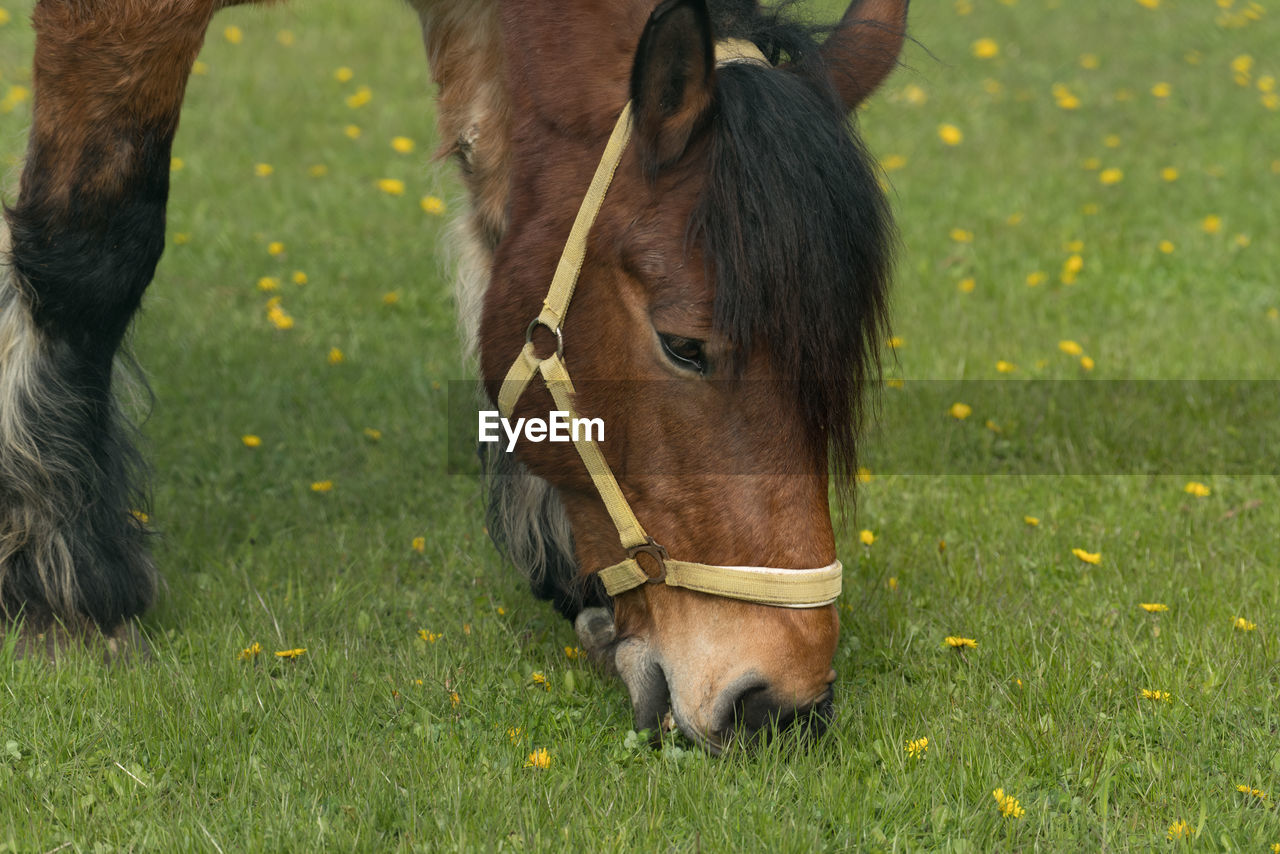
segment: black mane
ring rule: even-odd
[[[871,158],[853,130],[818,51],[818,29],[786,20],[781,10],[761,10],[754,0],[724,0],[710,5],[716,38],[744,38],[755,42],[773,64],[788,64],[783,71],[742,63],[719,67],[714,114],[708,132],[712,173],[691,221],[692,236],[702,242],[716,281],[714,326],[733,343],[739,367],[752,346],[765,346],[782,378],[795,383],[797,403],[811,430],[828,444],[837,478],[846,484],[856,471],[856,438],[862,423],[864,388],[880,371],[880,344],[888,329],[888,293],[896,231]]]

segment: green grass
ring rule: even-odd
[[[445,474],[448,382],[467,378],[456,342],[441,219],[420,210],[421,196],[462,197],[448,168],[426,164],[434,145],[430,85],[411,14],[396,5],[310,0],[284,9],[237,9],[219,18],[192,84],[176,149],[169,245],[133,340],[157,399],[144,426],[156,470],[151,515],[167,588],[145,624],[156,651],[152,664],[106,668],[85,655],[50,665],[0,652],[0,851],[86,850],[1082,850],[1162,848],[1171,822],[1189,822],[1192,849],[1266,851],[1280,841],[1280,675],[1276,449],[1253,469],[1215,452],[1168,470],[1154,458],[1091,460],[1087,440],[1124,401],[1084,397],[1062,455],[1019,466],[1024,450],[1045,451],[1017,431],[1032,415],[976,385],[967,420],[948,419],[949,398],[905,397],[929,429],[873,432],[865,453],[874,472],[840,545],[847,565],[835,727],[817,747],[708,758],[673,740],[658,752],[635,746],[625,690],[566,656],[574,634],[501,563],[485,537],[476,480]],[[872,151],[907,163],[888,175],[904,243],[895,299],[896,378],[995,381],[999,359],[1018,365],[1011,379],[1280,379],[1276,233],[1280,233],[1280,114],[1260,104],[1259,78],[1279,74],[1277,10],[1244,28],[1218,27],[1214,3],[984,2],[961,16],[955,3],[917,4],[906,63],[860,118]],[[0,98],[29,73],[28,1],[3,0],[13,18],[0,28]],[[1264,401],[1229,419],[1182,417],[1165,429],[1222,447],[1221,433],[1250,436],[1275,403]],[[23,146],[29,103],[0,116],[0,162],[11,176]],[[293,330],[272,329],[257,280],[277,275]],[[957,470],[1022,472],[1000,477],[946,475],[934,449],[941,440]],[[991,793],[998,786],[1021,801],[1023,818],[1001,818]],[[1230,62],[1243,53],[1256,58],[1248,88],[1234,82]],[[1081,163],[1094,156],[1124,177],[1109,187]],[[1074,339],[1097,364],[1090,373],[1058,346]],[[969,48],[981,36],[997,40],[1000,56],[979,61]],[[1085,264],[1073,285],[1059,281],[1064,261],[1077,251]],[[961,145],[943,146],[936,130],[945,121],[963,129]],[[1056,82],[1081,98],[1074,112],[1054,105]],[[964,656],[942,647],[948,634],[978,639]],[[887,423],[911,388],[883,392]],[[363,83],[375,97],[356,110],[342,100]],[[550,769],[523,767],[534,747],[550,751]],[[375,189],[384,176],[407,182],[399,198]],[[904,744],[928,737],[925,759],[909,759]],[[1213,489],[1206,499],[1182,491],[1191,476]],[[418,142],[408,157],[390,148],[397,134]],[[1073,547],[1103,553],[1096,567],[1075,559]],[[267,651],[248,664],[236,656],[254,641]],[[221,37],[230,22],[245,32],[238,46]],[[1141,699],[1142,689],[1170,692],[1169,703]],[[1257,622],[1251,633],[1231,628],[1237,615]],[[858,546],[857,528],[875,531],[873,546]],[[1266,802],[1237,792],[1239,784],[1267,792]],[[270,653],[305,646],[296,662]]]

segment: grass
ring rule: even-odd
[[[1053,850],[1161,848],[1174,822],[1187,821],[1191,849],[1269,851],[1280,839],[1280,678],[1276,444],[1252,465],[1227,451],[1267,428],[1280,344],[1274,235],[1280,232],[1280,113],[1262,104],[1280,30],[1275,10],[1247,22],[1244,4],[987,2],[921,5],[904,67],[860,117],[869,146],[886,165],[904,245],[895,297],[896,377],[948,381],[936,395],[884,390],[885,423],[926,425],[873,432],[865,452],[873,473],[840,545],[847,566],[835,727],[818,746],[709,758],[674,740],[655,752],[635,744],[625,690],[566,655],[574,634],[501,563],[484,536],[476,480],[445,475],[448,383],[462,380],[442,235],[445,221],[418,204],[432,194],[456,208],[462,192],[446,167],[426,164],[434,145],[429,81],[411,15],[403,9],[317,0],[285,8],[232,10],[218,18],[192,84],[176,149],[169,245],[133,340],[157,398],[144,427],[156,470],[151,518],[167,587],[145,624],[157,653],[153,664],[106,668],[85,655],[51,666],[0,652],[0,850],[594,850]],[[1029,431],[1044,398],[1002,399],[988,381],[1008,379],[1090,380],[1250,380],[1253,395],[1228,418],[1132,408],[1154,384],[1076,398],[1046,456]],[[11,19],[0,27],[0,97],[28,81],[30,3],[5,0]],[[1189,436],[1172,465],[1155,438],[1132,451],[1088,442],[1131,411],[1141,436]],[[18,163],[30,102],[0,113],[0,163]],[[294,329],[273,329],[257,281],[274,276]],[[991,792],[999,787],[1022,804],[1022,818],[1002,817]],[[1232,61],[1253,56],[1247,86],[1236,83]],[[961,654],[942,646],[949,634],[977,639]],[[963,422],[946,415],[953,397],[974,407]],[[999,56],[974,58],[976,39],[994,39]],[[1081,101],[1074,111],[1056,104],[1055,83]],[[550,768],[524,767],[535,748],[548,750]],[[362,84],[374,95],[363,107],[343,103]],[[959,146],[939,140],[943,122],[963,131]],[[1084,263],[1072,284],[1060,276],[1072,254]],[[399,197],[378,191],[382,177],[406,182]],[[929,738],[923,759],[909,757],[906,742]],[[409,156],[390,147],[399,134],[417,142]],[[1183,492],[1191,478],[1211,487],[1207,498]],[[1103,555],[1095,566],[1076,559],[1073,547]],[[1058,344],[1077,341],[1092,370]],[[265,651],[246,663],[237,655],[256,641]],[[296,661],[272,654],[303,646]]]

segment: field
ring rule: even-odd
[[[820,743],[708,757],[677,738],[652,751],[633,736],[626,691],[577,660],[572,629],[533,597],[487,542],[476,478],[446,473],[447,400],[468,377],[455,330],[445,229],[463,197],[448,164],[433,163],[432,93],[413,14],[395,3],[300,0],[290,6],[220,14],[193,77],[176,146],[167,250],[131,342],[155,396],[137,403],[155,472],[149,519],[166,588],[145,622],[155,661],[108,668],[87,654],[48,664],[0,651],[0,852],[158,850],[941,850],[1280,850],[1280,516],[1279,378],[1280,374],[1280,10],[1265,2],[978,0],[916,4],[905,62],[860,116],[861,131],[883,166],[902,236],[881,422],[864,447],[868,474],[839,539],[846,572],[835,725]],[[31,0],[0,0],[0,168],[11,203],[30,113]],[[1057,427],[1052,447],[1037,445],[1027,426],[1051,408]],[[1093,448],[1109,430],[1126,441]]]

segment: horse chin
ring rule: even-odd
[[[585,608],[574,621],[581,645],[591,660],[603,669],[620,677],[627,688],[632,702],[636,730],[649,730],[653,744],[658,742],[664,729],[673,729],[669,688],[659,657],[647,641],[633,637],[618,639],[612,615],[606,608]],[[691,732],[682,726],[682,732]]]

